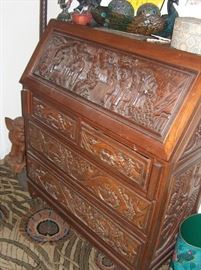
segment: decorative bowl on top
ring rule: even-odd
[[[73,12],[75,13],[72,13],[72,21],[77,24],[84,25],[86,25],[91,22],[92,18],[92,16],[90,12],[81,13],[77,12]]]

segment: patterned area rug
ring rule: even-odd
[[[0,270],[88,270],[121,270],[114,265],[110,260],[93,247],[85,240],[81,238],[79,234],[72,230],[67,223],[43,202],[38,199],[34,200],[30,197],[28,192],[24,191],[23,187],[16,178],[5,165],[0,164]],[[168,266],[164,266],[159,270],[167,270]]]

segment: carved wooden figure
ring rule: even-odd
[[[11,119],[7,117],[5,119],[6,126],[9,131],[9,138],[12,144],[10,153],[5,157],[5,162],[11,169],[14,173],[20,173],[23,169],[25,165],[25,147],[24,128],[24,121],[23,117],[18,117],[14,119]]]
[[[42,38],[21,79],[23,85],[22,96],[25,125],[28,183],[31,192],[42,197],[84,236],[118,265],[120,270],[156,270],[172,253],[179,225],[184,218],[196,211],[200,201],[201,185],[201,72],[201,57],[160,45],[150,44],[102,31],[67,23],[52,20]]]

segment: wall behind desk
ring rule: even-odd
[[[20,95],[21,86],[19,80],[24,69],[38,41],[39,35],[39,0],[0,0],[0,159],[2,159],[10,150],[11,145],[8,139],[8,132],[4,122],[5,115],[7,117],[14,118],[21,115],[21,93]]]

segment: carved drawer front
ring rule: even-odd
[[[31,180],[40,188],[44,189],[51,196],[61,205],[66,209],[72,213],[82,222],[102,239],[107,245],[111,247],[126,261],[134,266],[137,266],[143,244],[130,235],[112,221],[104,214],[93,206],[87,201],[60,180],[55,177],[50,171],[50,170],[45,167],[29,157],[28,160],[28,175]]]
[[[135,226],[140,230],[146,232],[148,226],[148,222],[152,209],[152,204],[126,187],[108,174],[68,147],[62,144],[57,140],[35,125],[31,124],[29,129],[30,133],[30,139],[29,139],[31,146],[50,161],[56,165],[62,170],[75,180],[77,184],[81,185],[92,194],[95,198],[100,200],[118,214],[125,220]]]
[[[36,118],[50,127],[59,132],[69,139],[75,141],[76,135],[76,127],[77,129],[76,122],[76,118],[65,114],[62,112],[57,110],[52,106],[43,101],[40,100],[35,97],[33,99],[33,114],[35,118]]]
[[[94,129],[88,126],[83,125],[81,129],[81,135],[80,146],[84,149],[94,157],[103,163],[114,169],[120,173],[128,178],[142,189],[147,189],[148,182],[148,178],[151,165],[151,160],[121,145],[115,141],[104,135],[98,132]]]

